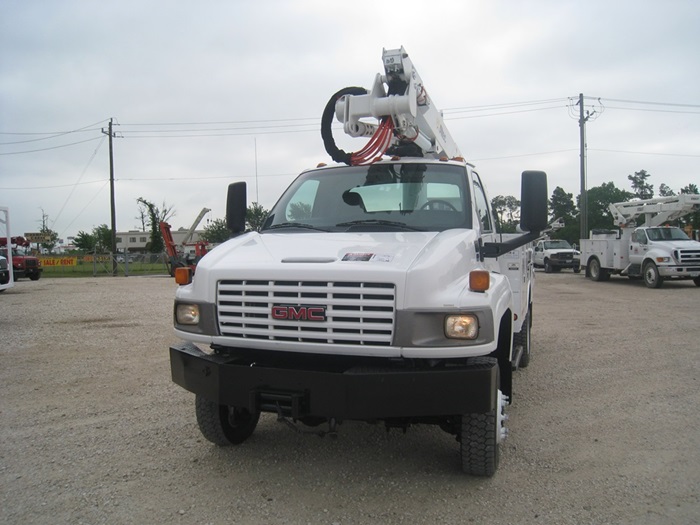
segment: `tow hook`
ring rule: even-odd
[[[281,407],[277,403],[277,421],[284,424],[293,431],[300,434],[312,434],[321,437],[328,436],[332,438],[337,438],[337,420],[334,418],[329,418],[328,423],[328,430],[312,430],[303,428],[293,420],[284,415]]]

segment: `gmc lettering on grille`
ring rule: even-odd
[[[271,318],[278,320],[295,320],[318,321],[326,321],[326,309],[322,306],[315,306],[273,305],[271,311]]]

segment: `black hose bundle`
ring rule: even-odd
[[[369,92],[364,88],[358,87],[346,87],[333,95],[328,102],[322,114],[321,129],[321,134],[324,144],[325,149],[334,161],[338,162],[342,162],[348,165],[352,165],[352,152],[348,153],[343,150],[338,148],[333,137],[331,127],[335,111],[335,106],[338,99],[343,96],[348,95],[364,95]]]

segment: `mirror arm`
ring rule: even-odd
[[[537,231],[538,232],[530,232],[523,235],[507,241],[499,243],[484,243],[482,250],[482,258],[496,258],[505,254],[524,245],[534,241],[541,237],[541,232]]]

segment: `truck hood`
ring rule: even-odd
[[[579,255],[580,253],[579,251],[572,249],[546,249],[545,248],[544,253],[551,254],[566,254]]]
[[[466,269],[480,266],[476,256],[477,234],[472,230],[460,229],[440,232],[417,232],[269,233],[261,234],[252,232],[226,242],[212,250],[198,263],[191,293],[198,298],[214,299],[216,281],[237,279],[393,282],[400,291],[406,287],[401,285],[410,273],[414,282],[422,283],[419,289],[411,287],[410,295],[455,293],[455,287],[464,288],[458,283],[466,280]],[[411,303],[419,298],[407,298]]]
[[[650,249],[657,248],[670,251],[677,250],[696,250],[700,249],[700,242],[692,240],[663,240],[661,241],[650,241],[649,245]]]

